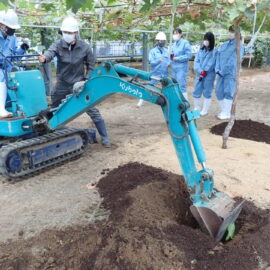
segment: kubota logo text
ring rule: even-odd
[[[126,83],[120,82],[120,86],[122,90],[129,93],[139,97],[140,98],[144,97],[143,96],[142,91],[141,93],[138,89],[134,89],[130,86],[125,84]]]

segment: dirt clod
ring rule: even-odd
[[[251,140],[259,142],[264,142],[268,144],[270,144],[270,126],[248,119],[250,120],[236,120],[230,134],[231,137],[239,138],[244,139]],[[227,122],[223,122],[210,128],[211,133],[218,135],[222,135],[227,125]]]
[[[203,270],[228,270],[232,269],[243,270],[257,270],[262,265],[268,265],[270,261],[270,215],[268,210],[259,209],[250,202],[246,202],[236,224],[237,234],[233,240],[225,244],[218,243],[200,230],[197,225],[189,210],[191,202],[182,177],[160,169],[137,163],[130,163],[111,171],[99,181],[97,186],[103,198],[102,207],[111,212],[108,220],[99,222],[94,225],[74,227],[63,230],[52,230],[42,232],[39,236],[26,240],[22,240],[0,245],[0,254],[7,254],[0,257],[0,269],[7,269],[11,266],[15,269],[32,269],[34,265],[40,264],[39,269],[49,269],[108,270],[128,270],[163,269],[182,270],[186,269]],[[45,261],[41,261],[39,256],[32,250],[48,250],[42,256]]]

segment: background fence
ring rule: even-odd
[[[92,48],[98,62],[101,62],[105,60],[115,60],[119,62],[139,62],[135,67],[140,67],[144,70],[148,70],[149,66],[148,59],[149,49],[153,48],[155,44],[155,36],[158,31],[130,30],[122,30],[104,31],[94,34],[91,28],[82,28],[80,32],[81,38],[88,42]],[[34,53],[46,50],[55,41],[61,37],[58,32],[59,28],[58,26],[24,25],[18,33],[18,35],[20,42],[26,41],[30,43],[30,47]],[[246,55],[248,66],[252,63],[259,66],[266,65],[270,65],[270,40],[268,36],[260,36],[254,47]],[[200,47],[204,34],[199,32],[188,32],[183,35],[191,42],[193,55],[194,57]],[[45,73],[43,68],[40,69],[43,72],[46,85],[47,93],[50,93],[50,89],[52,88],[52,74],[56,67],[55,63],[54,65],[48,64],[44,65]],[[218,33],[216,36],[216,41],[217,45],[227,39],[227,36]],[[243,43],[248,43],[251,37],[243,35]],[[31,62],[32,65],[40,66],[37,59]]]

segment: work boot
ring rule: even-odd
[[[142,100],[141,98],[137,104],[137,106],[138,108],[142,106],[144,102],[143,98]]]
[[[221,120],[225,120],[230,119],[231,115],[231,109],[233,100],[232,102],[232,100],[224,99],[223,102],[223,112],[218,115],[218,118]]]
[[[104,120],[99,120],[101,121],[94,122],[95,125],[101,138],[101,141],[104,146],[108,148],[111,147],[111,144],[109,139],[108,136],[105,123]]]
[[[218,119],[219,117],[219,116],[224,114],[224,100],[218,100],[220,111],[217,116]]]
[[[194,110],[196,110],[200,111],[201,107],[201,98],[195,98],[194,96]]]
[[[203,108],[201,112],[200,113],[201,116],[206,116],[208,113],[211,103],[211,99],[204,98],[203,104]]]
[[[8,118],[13,116],[13,114],[9,112],[5,109],[6,100],[7,96],[7,89],[5,83],[6,82],[0,82],[0,119],[3,118]]]

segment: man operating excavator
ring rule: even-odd
[[[72,17],[66,17],[63,21],[60,29],[62,33],[62,38],[51,45],[47,52],[43,55],[39,55],[39,61],[43,63],[52,61],[55,56],[57,57],[57,82],[52,97],[52,107],[57,107],[66,96],[74,91],[76,92],[83,87],[94,68],[95,62],[95,58],[89,45],[84,41],[79,38],[79,25],[77,20]],[[106,147],[110,147],[111,145],[107,132],[105,123],[98,109],[93,107],[86,112],[91,118],[95,125],[101,137],[102,144]],[[86,72],[84,71],[86,66]]]

